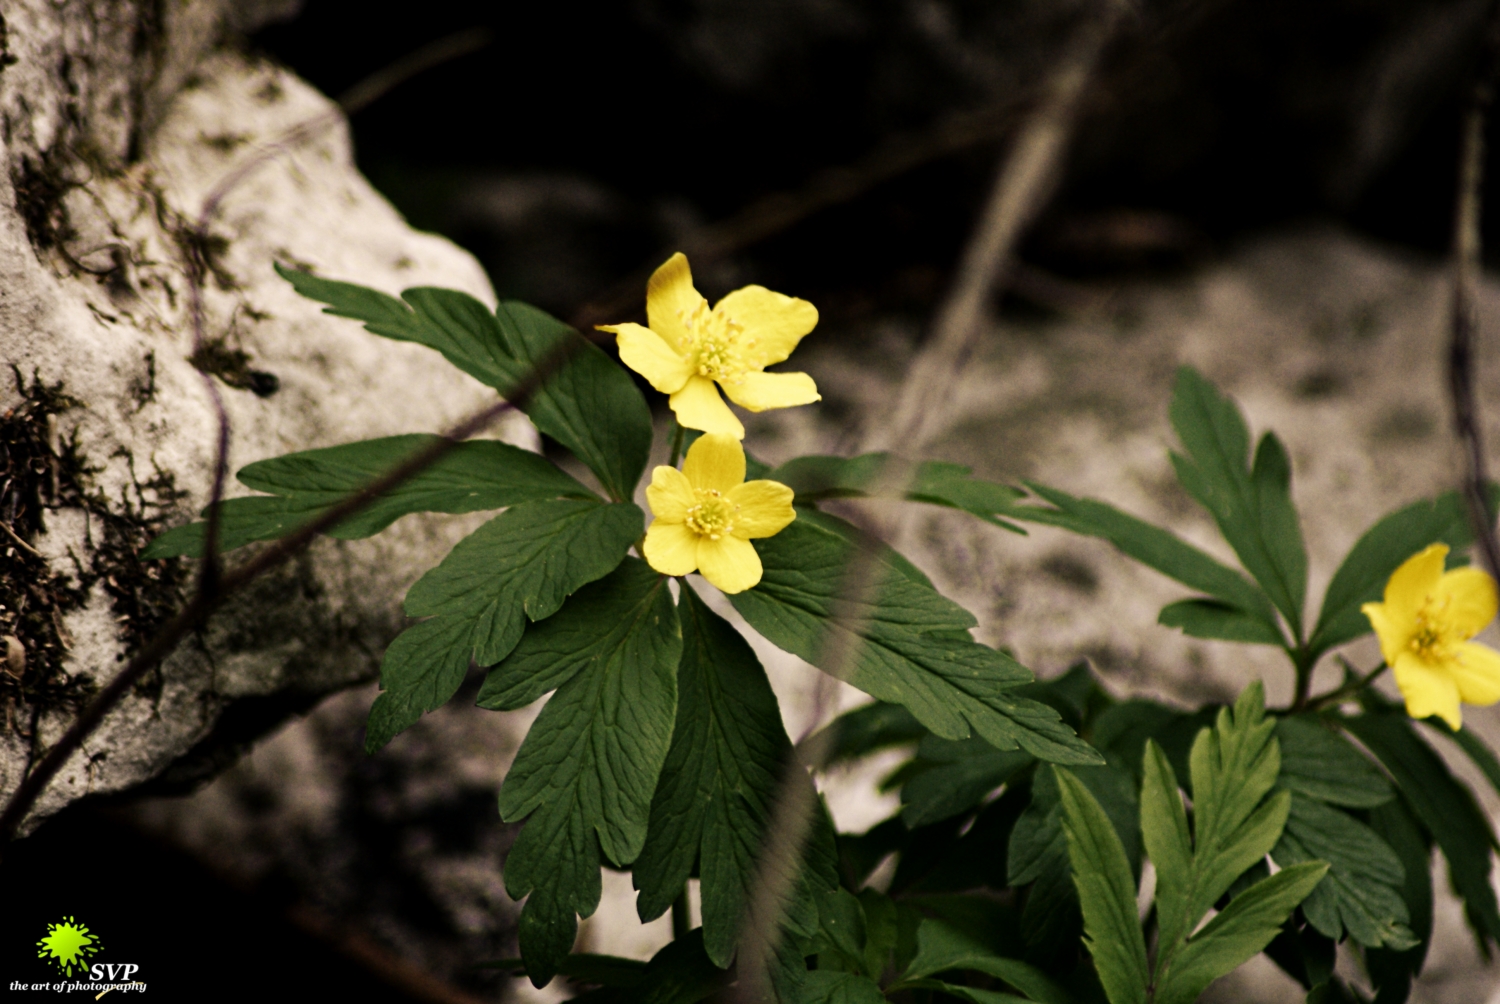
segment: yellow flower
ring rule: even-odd
[[[1387,581],[1383,603],[1366,603],[1361,608],[1377,634],[1385,661],[1392,669],[1411,716],[1418,719],[1437,714],[1456,730],[1461,727],[1460,702],[1477,705],[1490,705],[1500,699],[1500,652],[1468,640],[1480,632],[1497,614],[1497,594],[1494,580],[1482,570],[1465,567],[1443,572],[1448,546],[1435,543],[1403,563]]]
[[[600,330],[615,332],[622,361],[649,381],[658,391],[670,395],[669,403],[682,427],[744,438],[744,427],[718,394],[716,382],[734,403],[753,412],[806,404],[821,400],[813,380],[806,373],[764,373],[764,367],[785,360],[817,323],[818,313],[810,303],[753,285],[729,293],[710,310],[706,300],[695,290],[686,256],[678,252],[654,272],[647,285],[647,327],[632,323],[598,326]]]
[[[770,479],[745,482],[745,454],[735,436],[708,433],[697,440],[688,451],[682,471],[666,465],[656,467],[646,496],[655,518],[644,538],[643,555],[653,568],[666,575],[683,576],[696,570],[724,593],[738,593],[758,584],[764,569],[750,539],[776,535],[795,519],[792,489]]]

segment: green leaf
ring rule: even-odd
[[[1182,486],[1207,509],[1245,567],[1287,619],[1294,637],[1300,638],[1307,572],[1307,558],[1290,492],[1290,465],[1283,447],[1273,434],[1265,434],[1256,451],[1253,466],[1247,469],[1249,433],[1236,405],[1191,367],[1181,367],[1170,409],[1170,418],[1187,454],[1172,453],[1173,464]]]
[[[414,434],[377,439],[290,454],[250,464],[239,471],[237,480],[268,495],[230,499],[220,503],[220,550],[230,550],[252,542],[287,536],[424,449],[436,443],[440,437]],[[338,539],[358,539],[378,533],[402,516],[417,512],[463,513],[501,508],[524,502],[560,498],[591,498],[593,493],[541,456],[497,441],[479,440],[457,444],[441,460],[381,495],[327,533]],[[142,558],[202,556],[207,522],[200,521],[177,527],[156,538],[142,552]]]
[[[615,572],[577,592],[554,616],[533,627],[486,681],[480,704],[509,711],[556,687],[527,735],[499,793],[500,815],[507,823],[527,819],[505,862],[506,889],[516,900],[529,894],[518,931],[530,979],[540,987],[549,980],[576,938],[576,915],[589,916],[599,903],[601,854],[619,867],[634,861],[644,844],[651,801],[674,727],[682,636],[666,580],[637,559],[627,558]]]
[[[1437,753],[1420,740],[1403,714],[1379,713],[1347,718],[1344,725],[1383,763],[1415,818],[1436,840],[1447,860],[1454,888],[1465,901],[1466,912],[1481,941],[1500,940],[1500,914],[1490,882],[1494,836],[1489,823],[1466,786],[1453,777]]]
[[[1144,751],[1141,805],[1141,829],[1146,851],[1156,868],[1157,882],[1155,893],[1160,945],[1169,952],[1190,933],[1189,925],[1196,920],[1191,914],[1193,895],[1193,853],[1186,814],[1174,772],[1165,754],[1154,741],[1148,740]]]
[[[974,642],[966,633],[975,621],[964,609],[877,560],[864,576],[870,581],[851,602],[846,600],[848,570],[856,559],[856,548],[838,535],[799,520],[775,536],[754,542],[765,570],[758,586],[729,598],[753,628],[775,644],[840,677],[878,699],[904,705],[931,731],[947,739],[964,739],[974,731],[1000,750],[1021,747],[1041,759],[1067,763],[1099,763],[1101,757],[1069,729],[1051,707],[1006,693],[1033,679],[1029,671],[1005,654]]]
[[[1496,791],[1500,793],[1500,762],[1484,740],[1466,726],[1456,732],[1441,718],[1433,716],[1424,720],[1425,724],[1452,740],[1470,759],[1480,770]]]
[[[1283,868],[1303,862],[1319,860],[1329,863],[1329,873],[1301,906],[1308,921],[1319,932],[1335,940],[1342,940],[1346,930],[1354,940],[1368,947],[1388,947],[1402,951],[1418,944],[1408,927],[1409,914],[1401,892],[1405,876],[1400,858],[1373,830],[1346,813],[1301,796],[1294,796],[1286,827],[1271,856]]]
[[[1279,630],[1262,618],[1216,600],[1204,599],[1192,599],[1169,604],[1160,611],[1157,622],[1164,626],[1178,628],[1191,637],[1226,640],[1257,644],[1284,645],[1284,639]]]
[[[1290,867],[1256,883],[1232,899],[1229,904],[1189,940],[1157,991],[1154,1004],[1192,1004],[1212,981],[1230,972],[1265,948],[1276,935],[1287,918],[1323,878],[1328,868],[1324,862],[1308,862]]]
[[[695,929],[682,938],[672,941],[656,953],[649,963],[635,963],[640,967],[631,983],[618,983],[571,998],[577,1004],[694,1004],[708,999],[726,987],[732,978],[709,960],[702,946],[701,929]],[[573,976],[578,956],[570,956],[559,970],[560,975]]]
[[[923,768],[902,785],[902,818],[909,828],[926,825],[972,809],[981,803],[987,794],[1006,782],[1020,770],[1034,762],[1034,758],[1021,750],[999,751],[978,739],[956,742],[933,738],[923,742],[920,755]]]
[[[1347,556],[1329,584],[1309,647],[1314,655],[1372,631],[1371,625],[1360,610],[1362,603],[1380,601],[1389,577],[1401,563],[1430,544],[1441,542],[1458,551],[1468,546],[1472,539],[1465,503],[1457,492],[1447,493],[1434,500],[1420,501],[1389,514],[1364,533]],[[1492,485],[1490,498],[1492,508],[1496,494]]]
[[[1214,729],[1202,729],[1193,743],[1189,758],[1193,797],[1193,834],[1189,844],[1187,818],[1169,756],[1153,741],[1147,741],[1143,757],[1142,833],[1157,871],[1157,915],[1159,935],[1153,982],[1160,988],[1196,986],[1203,973],[1256,939],[1260,928],[1252,926],[1210,952],[1192,947],[1204,933],[1189,937],[1211,907],[1238,883],[1244,885],[1246,871],[1261,864],[1283,833],[1291,796],[1287,791],[1272,792],[1281,766],[1274,721],[1265,719],[1262,687],[1257,681],[1244,689],[1232,709],[1220,709]],[[1275,935],[1284,914],[1250,954],[1260,951]],[[1191,1000],[1201,987],[1180,999]]]
[[[1355,808],[1372,808],[1390,801],[1395,793],[1388,780],[1369,759],[1315,715],[1288,715],[1276,722],[1276,734],[1280,745],[1281,767],[1277,784],[1286,790],[1334,805]]]
[[[971,468],[947,462],[929,461],[919,465],[909,476],[909,483],[900,494],[904,498],[966,511],[989,523],[1023,534],[1025,530],[995,515],[1007,511],[1024,493],[1012,487],[972,478]],[[772,471],[767,477],[791,487],[802,504],[832,498],[869,497],[872,493],[890,497],[894,486],[880,485],[880,475],[889,459],[887,453],[871,453],[849,458],[813,455],[795,458]]]
[[[775,696],[757,659],[740,634],[705,605],[691,588],[683,587],[679,609],[684,644],[678,672],[678,702],[671,744],[652,803],[647,839],[633,870],[640,919],[648,922],[666,911],[698,866],[705,949],[716,965],[727,967],[734,956],[773,807],[793,757]],[[801,901],[791,909],[808,915],[802,926],[810,926],[817,912],[803,885]],[[830,889],[838,878],[830,872],[806,877]],[[795,775],[815,802],[810,778]]]
[[[825,763],[832,764],[856,759],[886,748],[914,743],[930,734],[904,706],[878,701],[860,706],[842,714],[817,734],[804,742],[825,744]]]
[[[935,990],[971,1004],[1027,1004],[1031,999],[997,991],[956,985],[933,979],[913,980],[903,986],[910,990]]]
[[[1111,1004],[1145,1004],[1149,977],[1144,937],[1136,914],[1136,890],[1129,862],[1109,817],[1081,781],[1063,767],[1052,768],[1059,787],[1068,852],[1084,920],[1085,941]]]
[[[629,500],[649,455],[652,432],[649,409],[629,375],[600,350],[557,319],[518,301],[503,301],[493,314],[482,303],[462,292],[424,287],[404,290],[401,301],[365,287],[322,279],[278,264],[276,271],[306,297],[328,304],[325,313],[361,320],[372,333],[434,347],[454,365],[508,396],[542,366],[558,367],[526,400],[524,410],[540,431],[558,441],[588,466],[615,501]]]
[[[1194,802],[1194,856],[1195,878],[1189,910],[1193,917],[1201,917],[1248,867],[1265,857],[1280,837],[1289,809],[1290,795],[1282,791],[1271,795],[1280,767],[1279,748],[1274,736],[1275,721],[1264,719],[1262,686],[1257,681],[1244,689],[1232,710],[1221,708],[1215,730],[1202,730],[1193,745],[1190,757]]]
[[[366,738],[366,750],[373,753],[426,712],[436,709],[453,696],[466,675],[471,658],[480,665],[493,665],[505,657],[519,641],[527,619],[540,620],[552,615],[572,591],[613,571],[642,530],[644,516],[633,504],[568,499],[515,505],[457,544],[444,561],[424,575],[408,592],[404,608],[410,616],[431,618],[407,629],[388,648],[380,671],[382,692],[372,712]]]
[[[1014,518],[1053,525],[1081,534],[1106,539],[1128,556],[1190,587],[1206,593],[1250,617],[1264,621],[1268,629],[1281,634],[1274,612],[1264,593],[1239,572],[1230,568],[1168,531],[1128,515],[1102,502],[1074,497],[1058,490],[1028,481],[1026,486],[1055,508],[1047,509],[1035,506],[1015,506],[1006,514]]]
[[[472,623],[475,660],[481,665],[493,665],[505,657],[519,640],[526,618],[536,622],[550,617],[576,589],[611,572],[644,530],[644,514],[632,503],[601,504],[597,501],[561,500],[515,505],[458,543],[442,562],[422,576],[408,591],[403,608],[412,617],[443,616]]]
[[[877,983],[861,974],[822,969],[807,973],[798,1004],[885,1004],[885,999]]]
[[[1403,951],[1370,949],[1365,952],[1366,964],[1377,992],[1376,1004],[1397,1004],[1407,999],[1412,977],[1421,971],[1433,931],[1433,890],[1431,878],[1431,848],[1429,840],[1403,799],[1395,799],[1369,812],[1369,825],[1396,852],[1402,863],[1405,876],[1402,893],[1411,918],[1409,926],[1419,943],[1413,948]]]
[[[960,970],[978,972],[1002,980],[1030,1000],[1046,1004],[1072,1004],[1068,995],[1040,970],[1024,962],[999,956],[944,922],[932,919],[923,919],[917,933],[918,953],[889,989],[894,992],[914,981],[946,972]]]

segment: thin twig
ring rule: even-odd
[[[1464,118],[1453,232],[1452,290],[1448,372],[1454,427],[1464,454],[1466,470],[1462,489],[1475,538],[1485,566],[1492,576],[1500,578],[1500,550],[1488,501],[1488,480],[1475,385],[1474,341],[1478,327],[1477,292],[1482,268],[1481,206],[1485,156],[1484,129],[1500,65],[1500,3],[1492,3],[1482,60],[1476,72],[1470,104]]]
[[[306,549],[315,538],[366,507],[370,502],[441,460],[460,442],[480,432],[512,408],[521,409],[540,386],[568,361],[585,341],[581,336],[566,340],[540,361],[529,374],[506,392],[505,399],[483,409],[449,429],[444,436],[361,489],[354,492],[293,533],[271,545],[237,569],[223,574],[212,591],[198,590],[192,600],[107,684],[20,784],[0,816],[0,845],[11,838],[51,779],[137,681],[165,657],[218,606],[248,584]]]
[[[780,192],[760,198],[732,216],[692,234],[652,259],[648,266],[617,281],[573,314],[571,322],[582,331],[596,323],[616,320],[638,306],[639,292],[653,269],[670,252],[680,250],[697,264],[723,258],[783,231],[828,208],[847,203],[883,183],[923,165],[1004,136],[1034,99],[1029,95],[1009,98],[977,110],[948,116],[924,132],[899,134],[882,141],[875,150],[853,163],[820,171],[796,191]]]
[[[35,557],[45,559],[42,555],[16,533],[12,527],[7,523],[0,521],[0,526],[16,545],[20,547]]]
[[[1060,176],[1060,168],[1085,90],[1126,7],[1118,0],[1105,0],[1102,14],[1087,21],[1076,36],[1051,79],[1043,102],[1026,122],[1000,167],[977,229],[967,245],[948,294],[935,317],[929,337],[911,367],[888,427],[883,445],[916,454],[946,422],[952,397],[950,380],[971,353],[985,310],[1012,266],[1017,242],[1049,197]]]
[[[307,141],[419,73],[490,44],[490,33],[484,29],[470,29],[439,39],[362,80],[342,95],[330,110],[290,128],[220,180],[205,198],[184,246],[194,358],[203,350],[206,336],[203,303],[204,282],[209,271],[210,228],[226,197],[252,174],[278,156]],[[231,434],[230,420],[218,385],[211,373],[200,373],[217,420],[216,447],[205,536],[205,553],[199,576],[199,594],[209,596],[217,589],[220,572],[218,545],[220,533],[219,505],[228,475],[228,457]]]
[[[966,248],[957,279],[937,318],[930,350],[908,372],[890,440],[906,455],[916,454],[931,431],[941,426],[924,409],[937,409],[936,395],[945,393],[970,344],[984,305],[1002,280],[1016,242],[1050,192],[1085,89],[1124,9],[1119,0],[1105,0],[1104,10],[1081,28],[1062,66],[1051,79],[1047,98],[1028,120],[1002,165],[978,228]],[[757,866],[739,950],[738,979],[730,1000],[744,1004],[768,998],[768,967],[777,952],[782,922],[817,808],[816,793],[805,772],[817,773],[826,762],[833,736],[826,728],[805,739],[778,792]],[[854,668],[868,620],[869,601],[880,584],[880,536],[870,535],[858,546],[847,567],[829,619],[841,629],[826,631],[819,660],[828,678],[847,677]],[[880,474],[881,492],[903,496],[917,465],[903,457],[892,457]]]

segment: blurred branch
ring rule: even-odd
[[[949,377],[967,354],[983,308],[1003,277],[1019,237],[1051,193],[1083,95],[1126,8],[1120,0],[1103,0],[1103,9],[1080,27],[1062,62],[1050,80],[1042,104],[1030,115],[1005,157],[978,226],[967,245],[954,286],[938,314],[931,344],[908,372],[889,440],[902,448],[884,467],[879,480],[899,496],[916,471],[913,457],[939,423],[929,416],[952,383]],[[747,911],[732,1002],[746,1004],[770,999],[767,971],[776,954],[786,907],[798,876],[801,855],[818,808],[816,793],[802,771],[818,772],[826,762],[832,737],[829,730],[817,731],[832,678],[843,677],[852,666],[863,637],[862,609],[867,609],[868,592],[878,586],[880,536],[869,535],[851,560],[829,619],[847,630],[824,635],[831,648],[819,661],[827,674],[820,679],[815,716],[799,749],[802,760],[792,759],[772,812]]]
[[[445,437],[345,499],[291,535],[270,546],[233,572],[221,574],[218,550],[220,506],[226,475],[230,425],[218,388],[209,374],[203,374],[217,418],[217,436],[202,569],[194,598],[112,678],[24,778],[0,814],[0,843],[12,838],[49,782],[131,688],[234,593],[307,548],[317,536],[365,507],[382,494],[441,460],[457,443],[480,432],[512,408],[524,408],[525,402],[574,352],[578,343],[570,340],[546,358],[501,401],[478,412],[449,429]],[[190,297],[189,306],[195,353],[204,341],[202,291],[208,268],[209,229],[226,196],[259,167],[422,71],[488,44],[488,32],[466,31],[438,41],[363,80],[343,96],[338,107],[291,128],[221,180],[206,196],[184,246]]]
[[[1491,2],[1483,53],[1463,123],[1452,245],[1452,279],[1448,373],[1455,432],[1463,450],[1466,467],[1463,492],[1476,541],[1489,574],[1500,579],[1500,549],[1486,496],[1487,474],[1480,419],[1475,391],[1475,335],[1478,329],[1477,291],[1482,271],[1482,188],[1486,157],[1485,127],[1500,69],[1500,2]]]
[[[648,266],[629,275],[577,311],[570,322],[583,331],[600,322],[614,321],[637,308],[640,290],[657,264],[673,251],[681,250],[693,261],[702,262],[723,258],[790,228],[821,211],[853,200],[879,185],[923,165],[1006,135],[1033,99],[1028,94],[992,104],[978,110],[953,114],[925,131],[903,133],[887,138],[873,151],[854,163],[822,170],[796,191],[775,193],[759,199],[727,219],[707,227],[657,256]]]
[[[929,337],[910,368],[888,427],[877,432],[875,446],[896,447],[915,455],[943,425],[948,417],[951,379],[970,354],[985,310],[1013,265],[1017,241],[1055,189],[1083,95],[1126,8],[1122,0],[1105,0],[1101,14],[1081,27],[1051,79],[1044,100],[1026,122],[1002,162],[977,228],[965,249],[949,293],[936,314]]]

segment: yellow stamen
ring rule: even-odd
[[[732,531],[739,506],[729,502],[717,489],[694,489],[698,502],[689,508],[684,522],[690,530],[711,540],[718,540]]]

